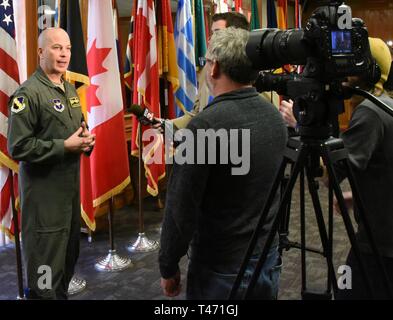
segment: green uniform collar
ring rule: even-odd
[[[48,77],[45,73],[40,66],[39,66],[35,72],[34,75],[37,79],[46,85],[51,87],[53,88],[57,88],[57,87]],[[66,80],[65,82],[63,78],[64,84],[66,87]]]

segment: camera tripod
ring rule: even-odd
[[[300,230],[301,242],[292,241],[288,238],[289,234],[289,229],[291,209],[291,197],[289,198],[288,203],[278,229],[279,241],[278,251],[281,258],[283,255],[283,250],[288,251],[292,248],[301,249],[301,274],[302,276],[301,291],[303,299],[332,299],[331,288],[331,281],[329,272],[327,275],[327,290],[323,293],[312,293],[307,290],[306,279],[307,279],[306,272],[306,252],[312,252],[324,256],[324,252],[318,248],[306,246],[306,224],[305,201],[305,195],[304,170],[302,170],[299,175],[300,207]],[[329,248],[332,248],[333,236],[333,195],[331,186],[329,184],[329,211],[328,220]],[[286,174],[281,181],[281,185],[280,187],[281,193],[282,195],[289,181],[290,175]],[[319,182],[314,180],[315,185],[318,190]],[[317,176],[322,176],[322,172]]]
[[[304,137],[290,138],[284,156],[266,203],[249,244],[245,257],[231,291],[229,299],[237,298],[239,287],[247,266],[256,244],[258,237],[258,232],[264,224],[286,168],[289,163],[294,163],[291,174],[281,199],[278,211],[271,228],[264,247],[243,298],[248,299],[251,295],[266,259],[272,243],[280,226],[285,224],[285,214],[288,209],[292,192],[298,176],[305,172],[316,218],[323,249],[323,254],[326,258],[328,269],[328,291],[333,287],[333,291],[336,295],[338,286],[333,264],[332,253],[332,219],[329,219],[329,234],[327,233],[317,189],[315,178],[318,174],[316,169],[319,165],[319,160],[321,156],[327,169],[329,180],[329,189],[333,190],[336,196],[346,230],[355,255],[359,263],[362,278],[368,292],[372,293],[370,282],[366,274],[365,268],[355,236],[355,232],[345,204],[341,189],[334,169],[333,164],[339,161],[343,163],[347,171],[347,175],[359,213],[359,218],[363,222],[368,240],[384,280],[386,292],[392,297],[392,293],[385,268],[371,232],[365,213],[364,206],[360,197],[352,171],[349,163],[347,151],[344,147],[342,140],[334,138],[313,138],[317,136],[328,136],[324,133],[319,132],[311,138]],[[302,265],[305,263],[305,238],[304,222],[302,217],[302,241],[301,245],[302,253]],[[302,292],[303,299],[316,297]],[[302,286],[305,287],[305,273],[304,273]],[[331,294],[327,293],[326,299],[331,298]],[[332,200],[332,193],[330,192],[330,200]],[[302,267],[302,273],[306,271]]]

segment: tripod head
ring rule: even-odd
[[[294,115],[298,122],[297,132],[302,138],[309,139],[328,139],[330,136],[338,136],[338,116],[344,109],[344,100],[349,99],[354,95],[365,97],[393,117],[393,109],[369,92],[358,87],[352,87],[345,84],[346,78],[340,78],[327,84],[319,80],[317,76],[320,71],[320,65],[312,58],[310,58],[302,74],[293,73],[283,74],[274,74],[261,72],[255,84],[256,89],[260,92],[265,91],[275,91],[279,94],[290,98],[294,101],[293,110]],[[377,82],[377,77],[367,81],[372,85]]]

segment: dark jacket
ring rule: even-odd
[[[367,216],[369,222],[378,247],[381,251],[381,254],[388,257],[393,257],[393,199],[392,195],[393,185],[393,118],[367,99],[356,107],[351,118],[348,130],[342,134],[343,142],[349,153],[349,158],[359,190],[360,196],[364,203]],[[363,224],[360,220],[357,236],[360,246],[363,251],[370,252],[369,247]],[[380,99],[388,105],[393,108],[393,100],[384,94]],[[337,167],[341,180],[346,174],[341,167]],[[356,205],[355,207],[355,216],[359,222]]]

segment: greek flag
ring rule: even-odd
[[[175,28],[175,42],[177,53],[177,61],[179,72],[179,87],[175,94],[177,110],[176,111],[177,116],[181,116],[187,111],[191,111],[193,107],[197,93],[197,83],[193,35],[193,21],[191,13],[191,0],[179,0],[176,17]]]

